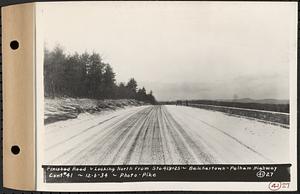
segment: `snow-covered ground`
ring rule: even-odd
[[[184,128],[192,131],[193,135],[198,136],[199,140],[206,143],[207,147],[211,148],[210,152],[214,153],[214,157],[226,163],[238,162],[245,163],[257,163],[261,162],[272,163],[284,163],[289,161],[289,130],[282,127],[238,117],[230,116],[224,113],[189,107],[179,106],[181,107],[173,106],[167,106],[167,109],[177,122]]]
[[[182,106],[169,105],[167,106],[150,106],[128,107],[124,109],[119,109],[115,111],[104,111],[98,114],[82,113],[77,118],[53,123],[46,126],[45,135],[45,164],[88,164],[92,165],[115,164],[213,164],[278,163],[285,163],[289,161],[288,151],[289,149],[289,130],[281,127],[243,118],[233,117],[220,112],[216,112],[202,109]]]
[[[63,97],[59,98],[45,98],[45,102],[44,119],[45,124],[53,123],[61,120],[65,120],[77,118],[80,113],[93,113],[106,112],[110,110],[114,110],[130,106],[136,106],[145,105],[146,103],[132,99],[118,99],[114,100],[114,99],[99,100],[95,99],[79,98],[72,98],[68,97],[66,98]]]

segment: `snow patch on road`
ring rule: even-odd
[[[45,159],[46,163],[51,163],[51,161],[55,160],[57,164],[61,164],[67,162],[66,153],[63,153],[67,151],[70,158],[75,155],[81,152],[86,147],[91,145],[96,144],[97,138],[101,137],[101,133],[102,134],[106,133],[109,128],[128,118],[131,115],[149,106],[140,106],[138,107],[128,107],[124,109],[120,109],[117,111],[108,111],[95,114],[85,113],[79,115],[78,118],[63,121],[59,121],[45,126],[45,146],[44,148],[46,152]],[[70,155],[70,150],[72,152]]]
[[[177,122],[187,130],[191,130],[203,138],[207,140],[208,147],[211,147],[211,152],[214,152],[215,157],[222,161],[222,160],[226,163],[231,163],[235,161],[239,163],[257,163],[261,162],[268,163],[289,163],[289,130],[285,128],[247,119],[230,116],[220,112],[215,112],[197,108],[171,105],[167,105],[167,109]],[[253,150],[257,152],[257,157],[253,157],[253,155],[249,155],[250,150]],[[245,145],[243,150],[241,150],[241,146],[235,146],[236,143]],[[266,160],[261,161],[262,157]]]

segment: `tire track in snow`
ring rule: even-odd
[[[61,163],[65,164],[70,164],[74,163],[77,164],[78,158],[78,157],[82,157],[83,154],[88,154],[88,153],[92,147],[93,148],[96,144],[97,146],[97,142],[102,140],[109,136],[109,135],[114,133],[114,129],[117,125],[117,127],[126,120],[127,120],[134,115],[144,110],[143,108],[142,110],[138,110],[135,112],[131,112],[121,116],[114,122],[108,123],[108,125],[106,126],[97,126],[102,128],[98,130],[96,129],[98,128],[93,128],[98,131],[96,131],[92,134],[91,134],[87,137],[82,137],[81,141],[80,141],[75,144],[71,142],[65,140],[65,144],[60,146],[55,149],[54,150],[54,151],[59,152],[59,155],[54,158],[55,159],[50,160],[50,163],[55,163],[59,164]],[[72,144],[70,149],[66,149],[66,144]],[[54,149],[48,150],[48,153],[53,150]],[[82,158],[83,160],[84,162],[84,158]],[[83,135],[85,134],[80,134]],[[63,152],[60,151],[62,150]]]
[[[225,131],[205,121],[201,119],[197,119],[197,121],[202,123],[212,129],[217,131],[233,141],[239,144],[243,147],[250,151],[251,152],[264,159],[265,161],[272,162],[272,160],[264,155],[258,151],[254,149],[245,143],[241,141],[237,138]],[[191,118],[192,118],[193,114],[189,112],[188,116]],[[206,143],[205,143],[207,147],[211,147]],[[207,140],[202,140],[205,141]],[[202,138],[201,136],[200,138]]]
[[[79,133],[71,134],[64,142],[60,141],[56,144],[46,149],[46,154],[55,151],[59,152],[53,160],[49,160],[51,164],[85,164],[96,165],[149,164],[212,164],[220,162],[210,153],[212,148],[209,147],[204,137],[199,138],[198,132],[182,126],[182,122],[176,119],[166,107],[158,106],[150,106],[135,110],[132,112],[126,112],[119,116],[108,117],[104,120],[83,130]],[[254,152],[254,150],[228,134],[204,121],[200,120],[198,122],[203,122],[213,130],[223,134],[224,137],[229,137],[237,142],[242,146]]]
[[[259,152],[255,150],[249,146],[245,144],[236,138],[224,131],[206,122],[201,120],[201,122],[202,122],[207,125],[217,130],[225,135],[229,137],[240,144],[241,145],[248,149],[249,150],[255,153],[261,157],[268,161],[272,161],[272,160],[266,157],[262,154]]]
[[[143,122],[143,118],[148,112],[151,108],[146,108],[132,115],[128,118],[120,123],[119,123],[112,128],[108,128],[106,129],[110,131],[109,132],[106,136],[98,139],[85,150],[83,155],[79,158],[73,160],[80,162],[78,163],[83,163],[90,158],[94,160],[94,163],[98,164],[102,164],[104,160],[108,159],[106,157],[112,156],[116,150],[117,147],[120,146],[120,143],[124,142],[125,137],[129,135],[130,129]]]
[[[112,161],[110,163],[114,164],[116,163],[127,164],[129,161],[131,155],[136,144],[136,142],[145,128],[148,122],[147,122],[151,116],[152,112],[153,112],[152,108],[147,110],[139,119],[141,121],[137,122],[131,122],[133,123],[129,129],[129,134],[123,139],[121,144],[117,142],[113,142],[116,144],[119,144],[118,149],[114,152],[114,156]],[[122,129],[122,126],[120,126],[120,129]]]
[[[120,115],[115,115],[117,116],[113,116],[98,123],[84,130],[79,133],[73,135],[67,139],[65,139],[62,141],[58,142],[58,143],[51,146],[47,148],[46,147],[46,151],[53,148],[57,146],[59,146],[67,141],[69,141],[81,135],[86,132],[87,132],[92,129],[110,120],[119,116]]]

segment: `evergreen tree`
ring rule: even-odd
[[[134,99],[154,104],[156,102],[151,90],[148,95],[144,87],[139,89],[137,88],[138,84],[134,78],[131,78],[126,84],[122,82],[117,85],[116,83],[115,74],[110,64],[104,63],[100,55],[96,53],[90,54],[86,52],[80,55],[77,53],[66,55],[62,47],[58,45],[51,52],[45,47],[44,60],[44,85],[45,97],[59,97],[63,96],[76,97],[81,97],[97,99],[112,99],[116,98],[123,99]]]
[[[146,91],[146,90],[144,87],[140,89],[139,88],[136,96],[136,99],[142,101],[146,101],[147,96]]]
[[[112,68],[109,64],[105,64],[104,72],[103,76],[103,80],[104,96],[106,98],[115,98],[116,96],[115,89],[116,91],[115,78],[115,73],[114,73]]]
[[[134,78],[130,78],[130,80],[128,82],[126,86],[128,89],[128,97],[134,99],[136,96],[137,87],[137,83]]]
[[[50,52],[46,49],[45,48],[44,68],[44,74],[45,92],[51,97],[59,96],[63,95],[63,80],[64,76],[63,67],[66,60],[66,57],[63,48],[59,45],[58,45],[52,50],[54,51]]]
[[[122,99],[127,99],[129,95],[128,93],[128,89],[125,84],[126,83],[121,82],[117,87],[117,98]]]
[[[89,98],[96,98],[100,99],[104,97],[104,93],[102,85],[103,73],[104,63],[103,65],[102,60],[99,54],[95,53],[93,53],[93,54],[89,56],[89,60],[87,64],[87,84],[86,82],[87,89],[87,93]]]
[[[147,101],[151,104],[156,104],[156,100],[153,94],[152,89],[148,95],[147,93]]]

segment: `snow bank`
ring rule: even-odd
[[[111,110],[115,110],[119,108],[123,108],[129,106],[136,106],[145,105],[146,103],[132,99],[122,99],[114,100],[110,99],[105,100],[101,100],[82,98],[56,98],[52,99],[48,98],[45,98],[44,124],[52,123],[58,121],[77,118],[80,113],[94,113]]]

